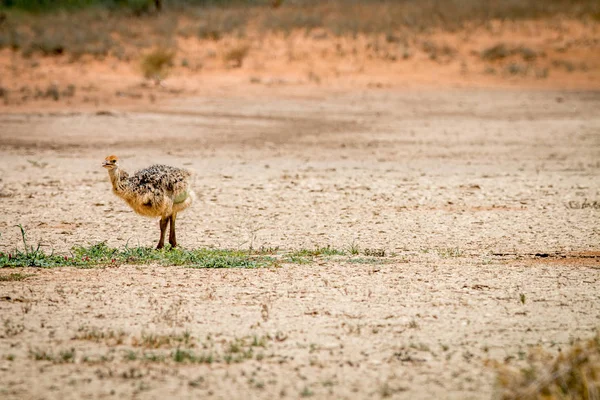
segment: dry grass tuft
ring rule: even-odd
[[[223,57],[226,64],[232,67],[237,68],[241,67],[245,58],[248,54],[250,47],[247,43],[242,43],[231,48],[226,51]]]
[[[502,399],[544,399],[548,400],[557,399],[600,399],[600,334],[594,338],[584,342],[578,343],[568,350],[561,353],[555,358],[546,352],[540,350],[530,354],[525,368],[519,369],[506,365],[498,366],[498,383],[500,387]]]
[[[170,68],[173,66],[173,62],[175,55],[175,51],[162,48],[157,48],[144,56],[141,62],[141,66],[144,77],[148,79],[152,79],[159,82],[167,77]]]
[[[10,273],[12,274],[4,275],[0,275],[0,282],[21,281],[26,279],[34,275],[32,274]]]
[[[125,339],[127,335],[124,331],[120,330],[116,331],[111,329],[107,330],[103,330],[98,328],[80,327],[78,333],[71,339],[76,340],[81,340],[90,341],[98,343],[104,343],[110,346],[114,346],[123,344]]]
[[[485,61],[497,61],[502,60],[511,56],[516,55],[520,56],[524,61],[534,61],[538,56],[543,55],[532,49],[527,47],[521,46],[513,46],[511,47],[503,43],[499,43],[491,47],[484,49],[480,54],[481,59]]]

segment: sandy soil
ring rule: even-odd
[[[250,88],[244,94],[208,98],[198,97],[175,100],[145,111],[32,113],[12,114],[0,116],[2,127],[2,249],[7,250],[19,242],[18,222],[26,226],[31,239],[63,252],[74,245],[105,241],[112,246],[132,244],[150,245],[157,237],[154,222],[136,216],[111,192],[108,178],[100,163],[108,153],[120,155],[124,169],[132,171],[157,162],[184,166],[196,172],[197,204],[179,220],[182,246],[248,247],[275,246],[288,249],[328,244],[340,248],[354,243],[400,252],[418,249],[457,248],[470,255],[491,252],[518,254],[544,252],[595,250],[599,232],[594,220],[597,208],[572,209],[569,204],[598,201],[598,108],[600,97],[594,92],[447,91],[443,92],[374,90],[339,93],[315,90]]]
[[[599,95],[594,92],[573,92],[484,90],[402,91],[381,89],[336,91],[313,88],[268,88],[248,86],[239,94],[175,99],[143,110],[14,113],[1,115],[1,251],[8,251],[21,244],[16,223],[24,224],[32,243],[41,242],[46,250],[65,252],[73,245],[106,241],[110,246],[153,245],[159,233],[154,221],[138,217],[110,192],[108,178],[99,165],[106,154],[117,153],[129,171],[159,161],[196,170],[197,203],[179,218],[179,241],[184,246],[311,248],[315,246],[378,248],[392,256],[360,263],[343,256],[307,265],[284,264],[282,268],[253,270],[194,270],[180,267],[134,266],[89,270],[63,269],[22,271],[34,275],[23,282],[0,282],[1,335],[0,388],[4,398],[163,397],[268,398],[278,397],[357,398],[393,396],[399,398],[489,398],[494,392],[494,371],[489,360],[518,362],[530,346],[539,345],[554,352],[576,338],[590,337],[598,326],[599,211],[592,202],[600,200],[598,179],[600,148]],[[207,364],[128,360],[130,352],[168,355],[181,345],[173,342],[156,349],[143,347],[143,335],[179,335],[188,331],[192,352],[211,351],[215,362]],[[227,365],[223,358],[232,342],[248,345],[256,335],[265,347],[253,348],[253,359]],[[74,362],[58,363],[57,358],[74,348]],[[55,361],[33,359],[52,352]],[[121,330],[120,342],[110,337]]]
[[[518,360],[530,345],[540,345],[553,351],[568,345],[573,338],[591,336],[599,318],[597,286],[600,263],[567,260],[559,265],[533,264],[523,261],[484,261],[476,258],[445,259],[415,256],[380,266],[351,264],[342,260],[325,265],[289,266],[274,270],[193,270],[182,268],[149,267],[82,270],[65,269],[25,271],[36,275],[27,282],[3,286],[2,314],[16,332],[0,341],[3,355],[13,354],[14,361],[1,360],[3,398],[201,398],[298,398],[312,393],[314,398],[377,398],[391,396],[399,398],[491,398],[494,370],[485,366],[485,360]],[[140,348],[135,342],[146,333],[169,335],[186,331],[192,333],[193,351],[215,351],[236,339],[269,336],[265,347],[254,351],[265,357],[231,364],[220,362],[198,365],[125,360],[129,351],[169,354],[169,345],[156,350]],[[28,350],[58,353],[75,349],[75,364],[28,360]],[[123,331],[124,342],[117,345],[114,339],[76,340],[77,336],[93,328],[105,333]],[[526,293],[526,304],[520,304],[519,293]]]
[[[106,171],[99,166],[107,154],[118,154],[129,172],[154,163],[167,163],[195,170],[196,204],[178,218],[178,241],[184,248],[280,248],[280,252],[318,246],[385,250],[385,258],[337,256],[312,263],[254,270],[206,270],[150,265],[92,269],[0,270],[2,276],[17,272],[32,274],[25,281],[0,283],[0,397],[8,399],[151,398],[427,398],[484,399],[495,395],[493,362],[519,364],[532,345],[556,352],[578,338],[590,338],[599,325],[600,215],[600,99],[597,60],[590,56],[585,70],[568,73],[552,70],[546,79],[483,74],[483,63],[464,71],[459,57],[447,64],[446,76],[438,64],[416,57],[407,64],[358,60],[359,69],[329,69],[340,62],[334,57],[310,68],[262,67],[254,52],[241,69],[229,70],[205,68],[201,74],[176,72],[163,88],[142,83],[132,66],[103,63],[72,64],[60,59],[43,59],[41,69],[24,70],[28,61],[2,52],[0,64],[32,87],[57,80],[60,87],[76,81],[77,95],[66,100],[17,100],[21,81],[8,80],[11,99],[0,111],[0,251],[11,251],[22,244],[17,224],[23,224],[31,244],[41,243],[45,251],[67,253],[72,246],[105,242],[111,246],[153,246],[158,238],[158,222],[137,216],[112,194]],[[169,357],[178,349],[214,357],[209,364],[178,363]],[[598,43],[564,38],[579,56]],[[465,43],[478,50],[494,43],[475,35]],[[303,54],[301,39],[293,38],[296,52]],[[593,26],[581,34],[589,39],[597,27]],[[550,49],[540,64],[552,62]]]

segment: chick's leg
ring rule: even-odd
[[[161,217],[160,224],[159,222],[161,232],[160,237],[158,244],[156,248],[161,250],[164,246],[164,242],[166,229],[169,219],[168,217]]]
[[[169,242],[173,248],[177,246],[177,244],[175,230],[176,213],[174,213],[169,217],[170,219],[170,227]]]

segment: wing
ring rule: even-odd
[[[188,195],[190,172],[184,169],[177,168],[164,165],[154,165],[145,169],[139,171],[131,178],[133,187],[139,188],[139,193],[150,193],[156,196],[160,195],[172,198],[174,203],[184,202]]]

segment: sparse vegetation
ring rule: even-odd
[[[69,363],[75,362],[75,350],[71,348],[72,349],[61,350],[56,354],[49,350],[37,349],[33,349],[29,351],[29,357],[34,360],[39,361],[50,361],[56,364]]]
[[[208,340],[197,347],[197,340],[192,338],[189,334],[177,335],[144,334],[141,341],[134,337],[132,341],[133,346],[140,346],[155,349],[164,347],[174,349],[169,352],[147,352],[139,353],[129,349],[123,357],[127,361],[164,362],[171,360],[177,363],[197,363],[201,364],[224,363],[238,363],[255,358],[264,358],[264,353],[254,354],[255,348],[266,348],[268,342],[272,339],[268,336],[257,336],[238,338],[218,343]],[[201,346],[201,350],[195,349]]]
[[[385,249],[379,249],[376,248],[372,249],[365,249],[363,252],[364,255],[370,257],[385,257],[386,251],[385,253]]]
[[[514,399],[587,399],[596,398],[600,390],[600,336],[596,335],[593,339],[575,344],[570,348],[556,356],[539,349],[531,351],[526,361],[526,366],[519,368],[505,364],[497,365],[498,371],[498,383],[500,390],[500,397],[505,400]]]
[[[238,363],[252,359],[264,359],[265,356],[263,352],[255,354],[255,349],[266,349],[272,338],[267,335],[261,336],[257,335],[216,342],[209,339],[201,344],[186,331],[182,334],[171,334],[145,333],[138,337],[134,336],[129,339],[129,335],[123,333],[113,334],[95,329],[84,328],[72,340],[90,340],[111,347],[118,345],[130,345],[134,347],[142,347],[156,351],[146,351],[139,352],[132,349],[123,350],[123,360],[133,362],[137,361],[146,362],[164,362],[209,364],[216,363]],[[76,352],[72,348],[55,352],[46,349],[34,348],[29,351],[29,358],[38,361],[50,361],[54,363],[71,363],[76,362]],[[88,363],[99,363],[113,360],[113,355],[98,357],[83,356],[80,361]]]
[[[215,8],[198,9],[195,13],[199,21],[196,30],[198,37],[202,39],[208,39],[217,41],[226,35],[233,35],[242,36],[247,25],[249,16],[247,14],[248,10],[237,7],[227,9]],[[191,29],[189,28],[182,32],[184,35]]]
[[[145,78],[154,80],[158,82],[166,78],[169,70],[173,65],[174,55],[175,57],[175,51],[162,48],[157,48],[143,56],[141,64],[142,71]]]
[[[2,324],[3,330],[1,337],[13,337],[18,335],[22,333],[25,329],[23,321],[24,320],[18,321],[13,320],[15,319],[8,318],[4,319]]]
[[[21,281],[26,279],[34,275],[32,274],[12,273],[11,274],[5,275],[0,275],[0,282],[4,282]]]
[[[430,41],[425,41],[422,45],[423,52],[427,54],[430,60],[442,63],[446,63],[453,60],[457,52],[457,50],[450,46],[446,44],[437,44]]]
[[[400,260],[396,259],[396,260],[389,259],[378,257],[355,257],[347,259],[347,262],[351,264],[368,265],[377,265],[388,264],[394,262],[407,262],[404,260]]]
[[[519,299],[521,303],[522,304],[524,305],[526,301],[526,295],[522,293],[519,294]]]
[[[163,347],[167,347],[182,346],[186,348],[190,347],[194,347],[194,341],[189,331],[186,331],[181,334],[174,334],[162,335],[151,333],[142,333],[140,337],[133,337],[131,343],[133,347],[142,347],[152,349],[157,349]]]
[[[107,330],[106,331],[98,328],[81,327],[78,332],[73,338],[73,340],[84,340],[91,341],[99,343],[101,342],[112,346],[119,345],[123,344],[124,340],[127,335],[124,331],[120,330],[115,331],[111,329]]]
[[[224,55],[224,61],[232,67],[237,68],[241,67],[250,49],[250,45],[243,43],[235,46],[227,50]]]
[[[0,13],[0,41],[6,69],[0,96],[7,101],[6,166],[0,194],[8,209],[0,257],[2,367],[9,395],[25,397],[43,393],[72,398],[96,392],[105,397],[163,397],[182,393],[194,397],[434,397],[449,393],[467,397],[491,396],[493,371],[482,372],[481,358],[507,359],[498,368],[498,388],[504,398],[579,398],[598,393],[598,338],[555,356],[559,344],[593,329],[599,311],[594,302],[598,266],[593,221],[596,203],[593,177],[600,165],[594,158],[595,130],[588,119],[599,96],[591,90],[526,94],[522,77],[568,76],[575,86],[588,82],[576,73],[598,65],[575,57],[598,44],[589,35],[598,23],[530,19],[560,11],[589,17],[584,0],[542,3],[523,11],[518,1],[481,5],[474,0],[441,2],[318,0],[276,1],[209,1],[165,2],[159,15],[150,1],[113,0],[114,5],[94,8],[73,5],[73,10],[33,14],[3,7]],[[149,139],[145,158],[172,158],[206,172],[201,179],[202,206],[189,222],[188,246],[211,244],[235,249],[108,247],[145,238],[144,225],[132,225],[120,206],[97,195],[106,181],[88,160],[67,160],[73,149],[80,149],[74,131],[95,137],[116,126],[119,132],[82,145],[84,149],[115,144],[135,154],[137,140]],[[511,80],[498,96],[458,89],[432,102],[425,90],[398,96],[396,85],[419,88],[433,70],[431,86],[469,87],[485,69],[482,81]],[[64,112],[53,102],[76,96],[102,100],[118,93],[113,105]],[[121,113],[118,109],[136,96],[152,102],[157,115]],[[162,108],[165,97],[181,88],[205,99]],[[27,98],[44,100],[43,112],[13,112],[12,105]],[[177,71],[181,76],[160,88],[141,81],[140,62],[144,77],[159,82]],[[553,355],[525,351],[535,342],[552,343]],[[52,143],[37,138],[46,127],[53,133],[69,129]],[[165,147],[161,129],[183,128]],[[35,231],[18,233],[9,221],[25,221]],[[75,86],[68,86],[66,71],[82,71]],[[196,270],[191,268],[263,268],[258,270]],[[111,242],[70,246],[101,237]],[[595,258],[570,257],[572,248]],[[239,69],[223,79],[223,65]],[[521,253],[534,248],[548,252],[535,256]],[[554,145],[551,138],[563,138],[567,148]],[[340,87],[330,96],[326,91],[332,82]],[[568,226],[551,219],[568,215]],[[221,135],[239,127],[241,136]],[[445,80],[456,76],[464,69],[464,80]],[[554,253],[558,242],[565,259]],[[309,81],[324,87],[300,87]],[[155,135],[142,137],[148,126]],[[527,20],[513,26],[510,18]]]
[[[447,258],[462,257],[463,255],[462,251],[457,247],[451,247],[449,248],[444,248],[436,249],[436,250],[438,254],[441,258]]]
[[[86,247],[74,247],[69,255],[57,255],[52,252],[48,254],[41,250],[42,245],[38,243],[36,247],[28,245],[25,231],[23,227],[19,225],[25,250],[15,249],[14,252],[6,253],[0,252],[0,267],[46,267],[69,266],[88,268],[99,266],[106,266],[124,264],[143,264],[156,263],[164,265],[183,265],[195,268],[254,268],[272,265],[274,260],[265,256],[253,255],[240,250],[223,250],[205,249],[187,250],[179,248],[161,251],[157,251],[151,248],[140,247],[119,249],[110,248],[104,243],[100,243]]]
[[[315,249],[301,249],[293,252],[288,255],[291,257],[309,257],[332,256],[338,256],[345,255],[344,251],[333,248],[329,245],[325,247],[315,247]]]
[[[162,250],[144,247],[127,247],[120,249],[110,248],[103,242],[86,247],[80,246],[73,247],[70,254],[59,255],[52,252],[48,254],[41,249],[42,245],[38,244],[35,248],[28,245],[24,228],[20,226],[25,252],[18,249],[8,253],[0,252],[0,267],[42,267],[46,268],[62,266],[70,266],[84,268],[115,266],[123,264],[156,264],[197,268],[254,268],[274,266],[278,266],[281,261],[294,264],[310,264],[317,258],[326,258],[344,256],[349,256],[348,262],[358,264],[384,264],[387,260],[377,260],[387,256],[384,249],[366,249],[362,252],[366,257],[352,257],[361,253],[357,245],[353,244],[348,251],[334,248],[330,246],[316,247],[312,249],[301,249],[278,255],[279,248],[262,248],[257,251],[206,249],[200,249],[188,250],[180,248],[169,248]],[[20,279],[20,275],[15,275],[15,279]]]
[[[471,0],[461,2],[436,0],[417,5],[412,2],[388,2],[338,0],[324,3],[311,0],[292,3],[285,2],[274,8],[267,1],[216,0],[212,1],[194,0],[173,4],[157,13],[157,8],[152,0],[72,0],[59,2],[32,0],[11,0],[0,5],[7,18],[0,26],[0,48],[6,47],[22,51],[24,55],[38,53],[48,56],[60,56],[68,54],[74,59],[87,55],[98,58],[109,56],[128,59],[139,50],[162,46],[179,35],[186,37],[194,35],[200,38],[217,41],[226,36],[242,37],[249,28],[261,31],[290,33],[295,30],[311,31],[317,29],[339,36],[374,35],[385,35],[386,40],[395,38],[394,32],[431,32],[439,29],[454,31],[466,26],[484,25],[488,20],[528,20],[561,15],[569,17],[595,19],[600,13],[598,2],[593,0],[539,2],[532,0],[517,2],[504,1],[491,3]],[[443,60],[454,51],[450,46],[427,46],[426,51],[432,59]],[[483,52],[482,57],[504,57],[512,50],[500,47]],[[152,23],[132,23],[126,19],[142,16],[152,19]],[[175,17],[182,12],[191,17],[181,22]],[[524,57],[535,56],[535,52],[520,52]],[[234,59],[239,60],[244,51],[237,51]],[[36,11],[26,15],[18,10]],[[120,39],[127,39],[126,49]]]
[[[499,43],[491,47],[484,49],[480,54],[481,59],[485,61],[500,61],[512,56],[516,56],[520,58],[524,61],[534,61],[540,54],[532,49],[521,45],[519,46],[510,46],[504,43]]]
[[[33,360],[40,361],[54,361],[54,355],[50,352],[44,350],[36,349],[34,350],[30,350],[29,355]]]
[[[271,247],[262,245],[259,249],[255,250],[251,248],[250,249],[251,252],[255,254],[265,255],[269,254],[270,255],[278,254],[277,253],[279,250],[279,246]]]

